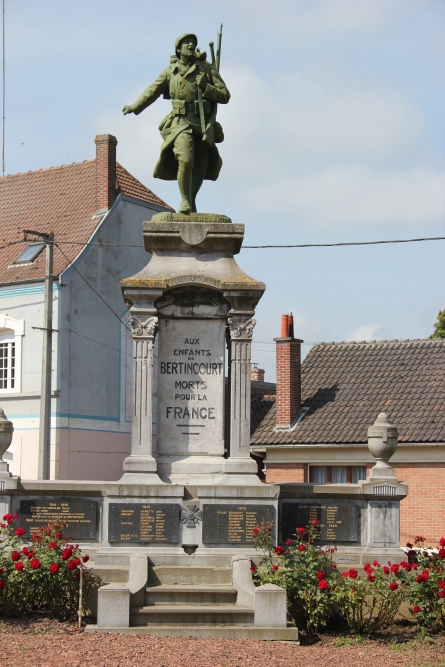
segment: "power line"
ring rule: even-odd
[[[404,239],[392,240],[385,240],[362,242],[351,242],[329,243],[312,244],[266,245],[249,246],[243,245],[242,247],[246,249],[282,248],[297,248],[320,247],[358,246],[366,245],[389,244],[405,243],[429,241],[445,240],[445,237],[427,237],[425,238]]]

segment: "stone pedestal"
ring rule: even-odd
[[[134,341],[133,418],[132,452],[125,461],[123,482],[133,480],[135,475],[158,475],[162,482],[188,485],[223,484],[259,485],[256,462],[250,457],[250,351],[255,308],[266,286],[243,273],[233,257],[240,251],[245,226],[231,223],[225,216],[197,215],[191,221],[178,214],[163,214],[143,225],[145,249],[153,255],[146,267],[137,275],[122,281],[123,297],[130,307]],[[151,392],[154,337],[158,329],[158,378],[157,451],[153,448],[151,430]],[[226,369],[229,375],[227,391],[225,385]]]

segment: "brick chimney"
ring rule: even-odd
[[[112,205],[116,197],[116,150],[117,140],[114,136],[107,134],[103,134],[95,136],[96,152],[96,213],[107,211]]]
[[[301,346],[302,340],[294,338],[294,331],[293,316],[290,312],[288,315],[282,315],[281,338],[275,338],[276,344],[276,427],[281,428],[289,428],[299,414],[301,406]]]
[[[252,364],[251,369],[251,381],[262,382],[264,382],[265,374],[265,370],[263,369],[258,368],[257,364]]]

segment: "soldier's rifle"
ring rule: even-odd
[[[211,114],[206,125],[205,124],[205,118],[202,97],[202,92],[200,88],[198,90],[198,95],[201,124],[201,128],[203,128],[203,117],[204,119],[204,127],[202,140],[210,147],[213,128],[213,125],[216,119],[217,109],[217,103],[215,103]],[[215,59],[214,46],[214,42],[209,43],[212,61],[212,64],[219,73],[220,65],[221,52],[222,32],[223,24],[221,23],[220,30],[217,35],[217,48],[216,57]]]

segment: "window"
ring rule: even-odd
[[[33,243],[28,246],[14,262],[14,264],[23,264],[33,262],[37,257],[46,245],[43,243]]]
[[[21,369],[22,347],[22,341],[24,334],[24,320],[19,320],[7,314],[0,313],[0,394],[5,393],[17,393],[21,392]]]
[[[1,335],[0,340],[0,365],[0,389],[5,390],[13,390],[15,387],[15,341],[1,341],[5,338]]]
[[[352,483],[356,483],[360,480],[366,479],[366,466],[309,466],[309,483],[320,484],[325,484]]]

